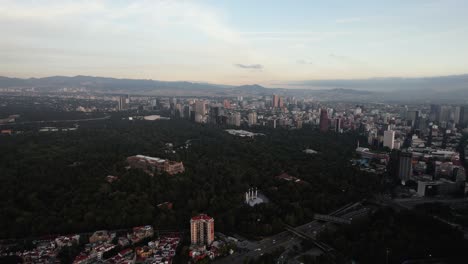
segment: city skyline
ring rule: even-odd
[[[468,251],[468,1],[456,0],[371,1],[263,0],[0,0],[0,193],[0,263],[147,264],[209,263],[230,264],[363,263],[466,263]]]
[[[0,75],[25,78],[59,75],[86,75],[174,81],[180,80],[238,85],[252,83],[275,87],[288,87],[312,80],[333,79],[364,79],[376,77],[412,77],[466,74],[468,53],[467,20],[463,13],[468,4],[457,1],[420,1],[386,4],[363,1],[348,3],[337,1],[326,5],[299,0],[292,5],[276,2],[263,2],[249,3],[245,1],[228,2],[204,1],[124,1],[120,2],[100,1],[3,1],[0,10],[0,28],[8,38],[0,40]]]

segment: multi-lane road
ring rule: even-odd
[[[289,259],[288,254],[291,252],[294,245],[299,245],[302,239],[289,231],[284,231],[273,236],[265,238],[259,241],[251,241],[245,240],[238,243],[239,250],[234,254],[224,258],[217,259],[214,263],[243,263],[245,259],[256,259],[264,254],[271,253],[282,246],[286,250],[280,256],[277,263],[297,263],[296,259]],[[440,199],[420,198],[418,199],[413,198],[409,199],[380,199],[381,203],[397,206],[401,209],[410,209],[419,204],[431,202],[439,202],[451,204],[455,204],[468,203],[467,199]],[[362,205],[360,202],[346,205],[333,212],[329,213],[329,215],[351,220],[368,214],[371,209]],[[326,227],[325,223],[315,220],[303,225],[292,228],[292,230],[311,238],[315,238],[318,233]],[[315,246],[312,250],[316,253],[322,250]],[[468,238],[468,230],[467,235]]]
[[[252,259],[260,257],[264,254],[271,253],[282,247],[287,250],[279,257],[278,263],[286,263],[287,259],[287,255],[286,252],[293,247],[300,244],[302,238],[298,237],[289,231],[284,231],[273,236],[265,238],[259,241],[249,241],[245,240],[238,243],[239,251],[227,257],[218,259],[213,263],[242,263],[246,259]],[[358,212],[362,212],[363,206],[359,203],[354,203],[342,207],[335,211],[330,213],[330,215],[337,216],[349,219]],[[303,225],[295,227],[294,229],[311,237],[314,237],[324,227],[324,223],[315,220]]]

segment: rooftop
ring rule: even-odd
[[[205,220],[207,221],[214,220],[213,218],[205,214],[202,214],[195,216],[190,219],[194,221],[199,220]]]

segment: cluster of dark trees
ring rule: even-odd
[[[107,108],[111,108],[115,106],[116,102],[100,100],[95,100],[73,99],[69,98],[65,100],[60,98],[50,97],[34,97],[12,96],[0,96],[0,119],[5,118],[11,115],[19,115],[15,122],[29,122],[55,120],[72,120],[81,119],[96,118],[105,116],[104,111],[99,111]],[[76,110],[81,106],[87,108],[95,108],[96,111],[92,112],[81,112]]]
[[[411,263],[464,263],[467,255],[468,243],[464,240],[462,232],[418,210],[412,211],[405,210],[401,211],[396,211],[391,208],[381,208],[368,219],[356,222],[351,225],[340,227],[337,231],[321,233],[320,239],[332,245],[338,252],[359,263],[403,263],[407,261],[420,261]]]
[[[0,221],[0,237],[23,237],[62,233],[84,232],[99,229],[123,228],[143,224],[153,224],[159,229],[187,229],[190,216],[203,212],[215,217],[217,231],[238,232],[251,236],[269,235],[282,229],[283,222],[294,225],[310,220],[315,212],[327,212],[342,204],[365,197],[379,189],[379,179],[353,169],[348,161],[352,154],[356,139],[355,135],[321,134],[311,128],[292,130],[259,128],[265,135],[250,139],[239,138],[228,134],[221,129],[178,120],[152,122],[123,120],[119,118],[82,124],[77,131],[44,133],[26,132],[20,135],[0,137],[0,199],[2,214]],[[187,172],[176,176],[160,175],[152,177],[139,170],[126,170],[125,157],[141,154],[183,161]],[[270,203],[251,208],[243,204],[244,194],[248,187],[257,187],[270,199]],[[302,179],[303,183],[286,182],[274,178],[283,172]],[[155,205],[166,201],[174,203],[173,210],[160,208]],[[107,175],[119,176],[119,181],[111,183],[104,181]],[[302,152],[306,148],[317,150],[320,154],[308,155]],[[165,143],[173,143],[176,154],[167,151]],[[191,138],[189,145],[184,144]]]

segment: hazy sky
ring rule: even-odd
[[[0,0],[0,75],[23,77],[40,77],[54,75],[86,75],[131,78],[147,78],[163,80],[182,80],[232,84],[257,83],[267,85],[303,80],[357,78],[400,76],[429,76],[468,73],[468,1],[444,0],[437,1],[425,0],[383,1],[379,0],[305,1],[218,0],[208,1],[106,1],[92,0],[86,1],[46,0],[42,1]]]

